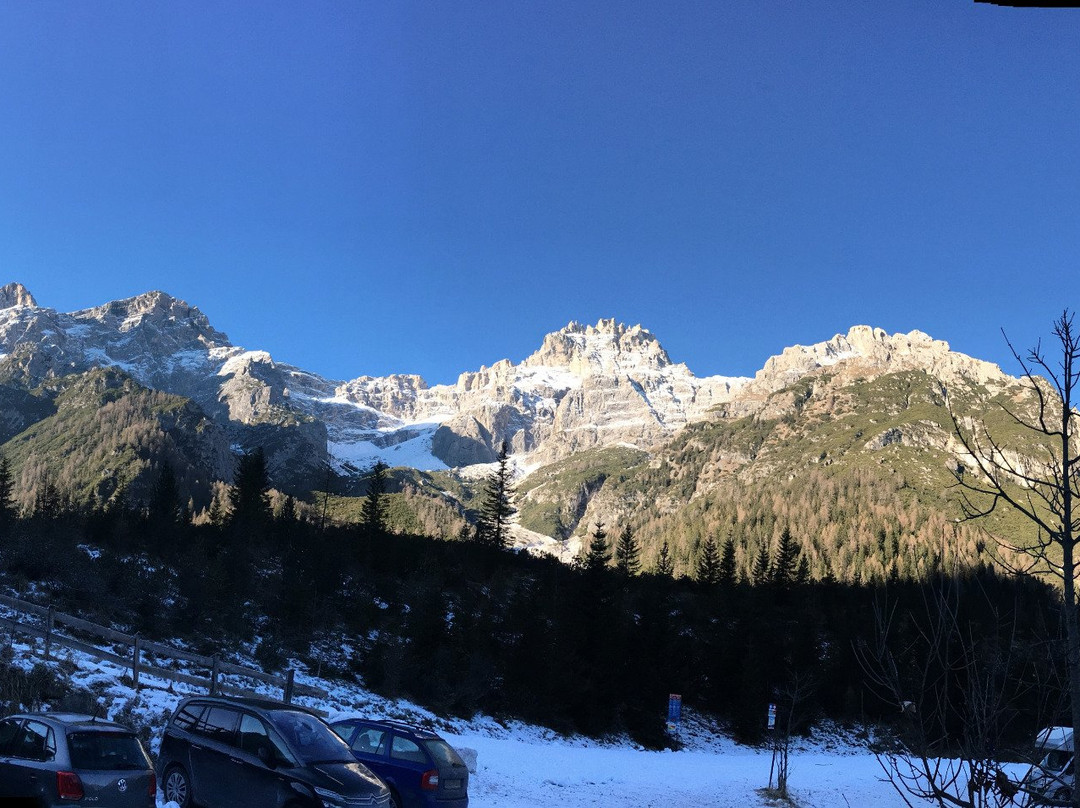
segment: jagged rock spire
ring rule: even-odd
[[[10,308],[20,306],[33,307],[37,307],[36,301],[30,292],[20,283],[16,282],[12,282],[0,288],[0,309]]]

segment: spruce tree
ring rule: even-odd
[[[711,586],[717,584],[720,579],[720,559],[717,547],[713,537],[708,537],[703,547],[697,563],[696,576],[698,582]]]
[[[755,585],[765,584],[769,581],[771,568],[768,544],[763,541],[760,546],[751,571],[751,582]]]
[[[152,522],[158,525],[165,523],[176,524],[180,509],[179,491],[175,473],[170,463],[164,462],[154,483],[150,496],[148,507],[148,515]]]
[[[719,566],[719,579],[720,583],[726,586],[732,586],[737,583],[737,577],[738,573],[736,565],[736,558],[734,542],[730,535],[722,548]]]
[[[257,529],[269,523],[271,516],[269,497],[269,480],[266,459],[262,448],[258,448],[239,457],[233,483],[229,490],[229,500],[231,507],[230,526]]]
[[[773,583],[783,586],[789,586],[796,581],[798,560],[800,553],[800,547],[791,534],[789,528],[785,527],[778,541],[776,552],[769,574],[769,580]]]
[[[630,527],[625,525],[619,536],[615,550],[616,567],[621,574],[628,577],[636,575],[640,570],[639,550],[637,542]]]
[[[509,523],[516,510],[512,503],[512,489],[508,464],[508,444],[503,440],[497,461],[497,468],[488,479],[485,485],[479,521],[477,527],[477,537],[481,542],[500,549],[506,548],[509,543]]]
[[[8,458],[5,456],[0,458],[0,531],[6,533],[17,516],[13,497],[14,491],[14,482]]]
[[[594,529],[583,563],[583,567],[587,572],[594,573],[604,569],[608,565],[609,555],[607,537],[603,522],[596,522]]]
[[[389,467],[380,459],[373,464],[368,476],[368,488],[362,508],[361,515],[361,522],[366,533],[371,536],[379,536],[385,534],[387,529],[386,522],[387,471]]]
[[[656,566],[656,574],[667,577],[673,576],[673,562],[670,556],[668,542],[665,540],[662,545],[659,554]]]
[[[810,579],[810,574],[809,563],[806,555],[802,555],[799,560],[795,582],[799,585],[804,585],[809,583]],[[890,580],[894,581],[898,580],[896,567],[892,566],[890,572],[891,577]]]

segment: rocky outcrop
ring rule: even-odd
[[[35,299],[23,285],[19,283],[9,283],[0,288],[0,309],[4,309],[16,307],[38,307]]]
[[[68,314],[40,307],[21,284],[9,284],[0,290],[0,380],[31,387],[46,379],[95,367],[118,366],[146,386],[191,398],[228,429],[241,446],[254,439],[269,440],[267,430],[281,429],[279,468],[303,455],[318,464],[329,453],[344,463],[364,464],[394,446],[394,457],[426,469],[492,462],[503,440],[528,465],[541,465],[590,448],[623,444],[648,449],[697,420],[751,416],[778,418],[806,407],[828,409],[842,402],[845,383],[905,370],[920,370],[946,386],[963,380],[992,388],[1011,381],[998,367],[951,351],[948,345],[917,331],[894,335],[862,325],[815,345],[792,347],[769,359],[754,378],[696,377],[682,364],[674,363],[649,330],[604,319],[591,326],[573,322],[544,338],[538,350],[517,364],[505,359],[460,375],[454,384],[430,386],[419,376],[405,374],[334,381],[273,360],[269,354],[233,346],[196,307],[158,291]]]

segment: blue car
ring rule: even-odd
[[[468,808],[468,769],[456,751],[436,733],[401,722],[351,718],[331,723],[331,727],[347,742],[355,758],[373,771],[388,785],[395,808]]]

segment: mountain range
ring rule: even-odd
[[[862,324],[818,344],[791,347],[768,359],[754,377],[697,377],[683,364],[674,363],[649,330],[605,319],[592,326],[573,322],[544,337],[538,350],[517,364],[505,359],[460,375],[453,385],[430,385],[416,374],[332,380],[273,359],[267,352],[235,346],[196,308],[159,290],[68,314],[41,306],[21,283],[0,287],[0,441],[15,463],[24,501],[41,473],[51,473],[77,491],[106,499],[121,490],[137,494],[163,459],[177,469],[196,506],[207,501],[206,485],[229,478],[235,452],[262,447],[274,484],[282,490],[303,496],[330,472],[342,480],[357,479],[376,458],[411,471],[413,486],[463,513],[470,481],[486,472],[505,441],[516,469],[522,541],[542,536],[564,557],[575,553],[590,523],[635,520],[649,557],[662,540],[677,548],[676,561],[687,570],[706,533],[724,532],[725,511],[769,482],[774,491],[831,469],[825,476],[880,474],[882,464],[924,492],[915,498],[928,513],[946,510],[941,488],[963,457],[943,401],[947,390],[955,406],[981,417],[1002,397],[1020,395],[1019,382],[993,364],[960,354],[919,331],[894,335]],[[687,530],[687,514],[711,501],[727,503]],[[105,429],[113,459],[94,457]],[[137,423],[134,447],[122,436]],[[819,573],[829,572],[831,562],[817,558]],[[740,549],[748,555],[756,541],[751,536]]]

